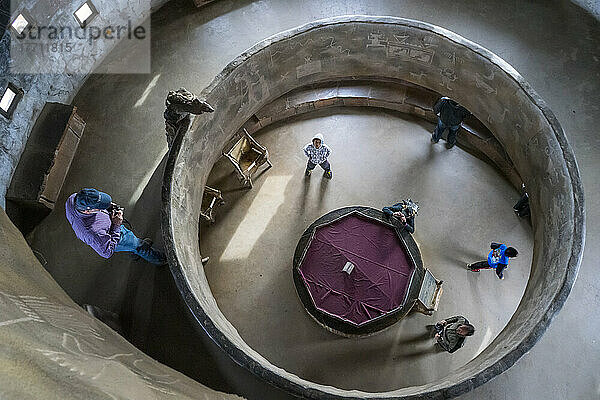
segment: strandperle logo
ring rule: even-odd
[[[151,65],[150,42],[150,0],[138,0],[134,3],[129,0],[110,0],[112,1],[87,0],[82,5],[79,1],[67,0],[36,0],[35,7],[27,7],[28,3],[18,2],[11,11],[10,34],[10,61],[8,65],[11,73],[40,74],[72,74],[111,73],[124,74],[149,73]]]
[[[17,39],[21,40],[25,39],[34,41],[37,40],[49,41],[60,40],[71,40],[75,39],[82,40],[86,40],[90,45],[95,40],[103,39],[106,40],[136,39],[141,40],[146,39],[146,28],[140,25],[134,26],[130,19],[127,25],[109,26],[104,27],[92,26],[80,27],[74,28],[70,26],[33,26],[16,35]]]

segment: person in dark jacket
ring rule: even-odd
[[[391,206],[384,207],[382,210],[383,214],[388,218],[397,218],[403,225],[405,230],[410,233],[414,233],[415,229],[415,217],[418,213],[419,206],[414,202],[410,199],[407,199],[395,204]]]
[[[462,316],[456,316],[437,322],[434,327],[436,332],[435,337],[437,343],[441,348],[450,353],[453,353],[464,345],[465,337],[473,335],[475,331],[474,326],[470,324],[466,318]]]
[[[530,211],[529,201],[529,197],[523,182],[521,186],[522,195],[517,203],[513,207],[514,212],[521,218],[525,218],[530,217],[531,212]]]
[[[509,261],[509,258],[517,257],[518,251],[512,247],[508,247],[504,244],[492,242],[490,248],[492,249],[488,255],[488,259],[486,260],[473,263],[467,265],[467,268],[474,272],[478,272],[482,269],[495,269],[497,275],[499,279],[503,279],[503,272],[508,265]]]
[[[436,103],[433,108],[434,112],[438,117],[438,123],[432,135],[431,142],[437,143],[446,129],[449,130],[446,147],[451,148],[455,145],[456,141],[457,132],[463,120],[471,114],[468,110],[453,100],[447,97],[441,97]]]
[[[528,193],[526,192],[525,191],[519,200],[513,207],[514,212],[520,217],[522,218],[526,218],[530,216],[530,210]]]

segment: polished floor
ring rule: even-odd
[[[188,0],[173,0],[152,16],[152,73],[148,75],[92,75],[74,101],[88,125],[60,197],[64,198],[84,186],[95,186],[108,192],[126,208],[126,215],[136,231],[160,241],[159,220],[160,185],[166,150],[163,115],[165,92],[182,86],[199,93],[227,63],[250,46],[271,35],[319,18],[347,14],[393,15],[422,20],[450,29],[498,54],[516,68],[549,105],[564,128],[578,160],[586,196],[588,246],[573,293],[540,342],[511,369],[461,399],[591,399],[600,397],[600,379],[596,369],[600,355],[600,344],[596,338],[600,321],[593,310],[600,308],[600,284],[597,279],[599,248],[593,244],[599,239],[600,180],[597,172],[600,165],[600,140],[597,133],[597,115],[600,110],[600,23],[568,1],[529,2],[433,1],[413,1],[221,0],[197,11]],[[285,395],[264,384],[230,361],[187,317],[168,270],[132,261],[122,254],[105,261],[74,237],[59,207],[28,238],[33,248],[45,255],[49,272],[76,302],[96,304],[123,313],[131,341],[152,356],[213,387],[254,399],[282,399]],[[423,185],[420,202],[440,206],[424,208],[418,221],[417,238],[424,256],[441,261],[433,264],[443,274],[454,272],[450,257],[462,261],[465,256],[455,252],[444,258],[437,253],[450,238],[427,244],[421,235],[435,230],[428,225],[427,212],[449,225],[453,217],[442,206],[448,195],[457,201],[465,192],[476,201],[477,216],[484,217],[484,201],[490,190],[500,195],[490,203],[489,215],[499,217],[505,232],[513,233],[503,211],[514,199],[514,192],[501,190],[503,181],[483,164],[471,186],[449,188],[444,196],[437,196],[435,185]],[[319,121],[335,128],[333,121],[352,119],[372,128],[368,134],[388,136],[385,127],[396,127],[402,135],[430,128],[395,116],[346,111],[315,117],[265,131],[265,143],[299,129],[299,135]],[[527,270],[518,260],[503,283],[486,274],[470,278],[456,267],[458,281],[447,279],[448,285],[440,313],[458,311],[452,298],[460,289],[467,292],[470,305],[486,290],[518,290],[514,273]],[[447,186],[447,178],[460,179],[465,171],[440,168],[445,165],[469,166],[478,161],[460,156],[460,150],[447,154],[436,147],[433,162],[441,167],[424,169],[431,182]],[[252,205],[252,199],[259,195],[261,184],[281,188],[284,181],[272,180],[282,171],[298,178],[301,171],[290,164],[285,169],[268,171],[252,192],[239,195],[239,200],[222,219],[223,226],[238,213],[240,223]],[[323,194],[323,209],[345,202],[337,194],[360,201],[366,191],[350,187],[350,176],[338,160],[336,175]],[[307,200],[311,205],[306,224],[319,215],[320,176],[311,177]],[[465,348],[464,359],[445,359],[449,368],[457,368],[478,350],[472,348],[486,340],[478,336]],[[235,293],[235,286],[228,287],[216,281],[219,256],[209,263],[215,293]],[[325,360],[314,362],[306,378],[331,379]],[[497,229],[491,226],[477,231],[471,229],[455,230],[455,235],[479,237],[496,235]],[[406,138],[421,158],[430,148],[426,139]],[[333,342],[295,308],[293,312],[307,324],[302,329]],[[239,328],[252,345],[268,347],[249,326]],[[509,310],[518,297],[508,299],[498,296],[496,302],[483,306]],[[391,360],[385,369],[389,375],[398,347],[384,348]],[[235,316],[232,300],[220,299],[227,315]],[[398,327],[421,326],[423,317],[417,316]],[[391,200],[383,191],[372,199],[381,205]],[[277,349],[268,355],[284,362],[285,349]],[[440,371],[422,371],[422,380],[434,379]],[[262,307],[255,300],[245,303],[243,311]],[[505,321],[488,322],[494,335]],[[277,303],[259,302],[273,308],[264,313],[277,313]],[[469,250],[479,253],[482,245],[469,242]],[[521,236],[527,228],[516,224],[513,230]],[[390,192],[393,196],[406,193],[393,186]],[[382,341],[393,334],[385,332],[373,341]],[[352,354],[340,352],[337,363]],[[450,288],[450,282],[465,283],[459,288]],[[222,238],[236,234],[232,227]],[[290,293],[285,304],[292,310]],[[218,235],[218,225],[208,234]],[[297,239],[284,238],[288,246]],[[284,275],[273,278],[285,283]],[[290,232],[298,227],[283,227]],[[338,186],[346,191],[332,191]],[[304,136],[293,139],[305,142]]]

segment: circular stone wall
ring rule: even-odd
[[[560,126],[551,112],[517,72],[505,62],[487,50],[445,29],[420,22],[390,17],[344,16],[314,22],[267,39],[245,52],[226,67],[201,94],[217,111],[196,118],[187,134],[176,138],[169,157],[163,183],[163,233],[171,268],[180,291],[198,322],[214,341],[236,361],[266,381],[297,395],[309,398],[445,398],[457,395],[484,383],[511,366],[536,343],[566,299],[574,282],[582,255],[585,229],[582,187],[575,159]],[[535,248],[529,281],[521,303],[508,324],[489,346],[460,370],[450,371],[444,379],[423,385],[379,393],[343,390],[307,381],[275,366],[247,345],[219,309],[205,277],[198,244],[199,232],[199,215],[204,185],[212,166],[220,156],[224,145],[254,113],[270,102],[295,88],[319,82],[349,78],[366,80],[381,78],[401,79],[450,96],[465,106],[480,120],[484,122],[504,148],[527,187],[530,195]]]

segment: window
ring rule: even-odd
[[[0,114],[4,116],[5,118],[10,119],[19,101],[22,99],[24,92],[13,84],[9,82],[0,99]]]
[[[88,0],[74,12],[74,16],[77,21],[82,28],[85,28],[89,22],[95,18],[99,14],[97,10],[93,4],[90,0]]]
[[[17,14],[17,15],[13,20],[10,25],[11,29],[19,36],[23,34],[26,30],[34,25],[33,19],[31,17],[27,12],[23,10]]]

